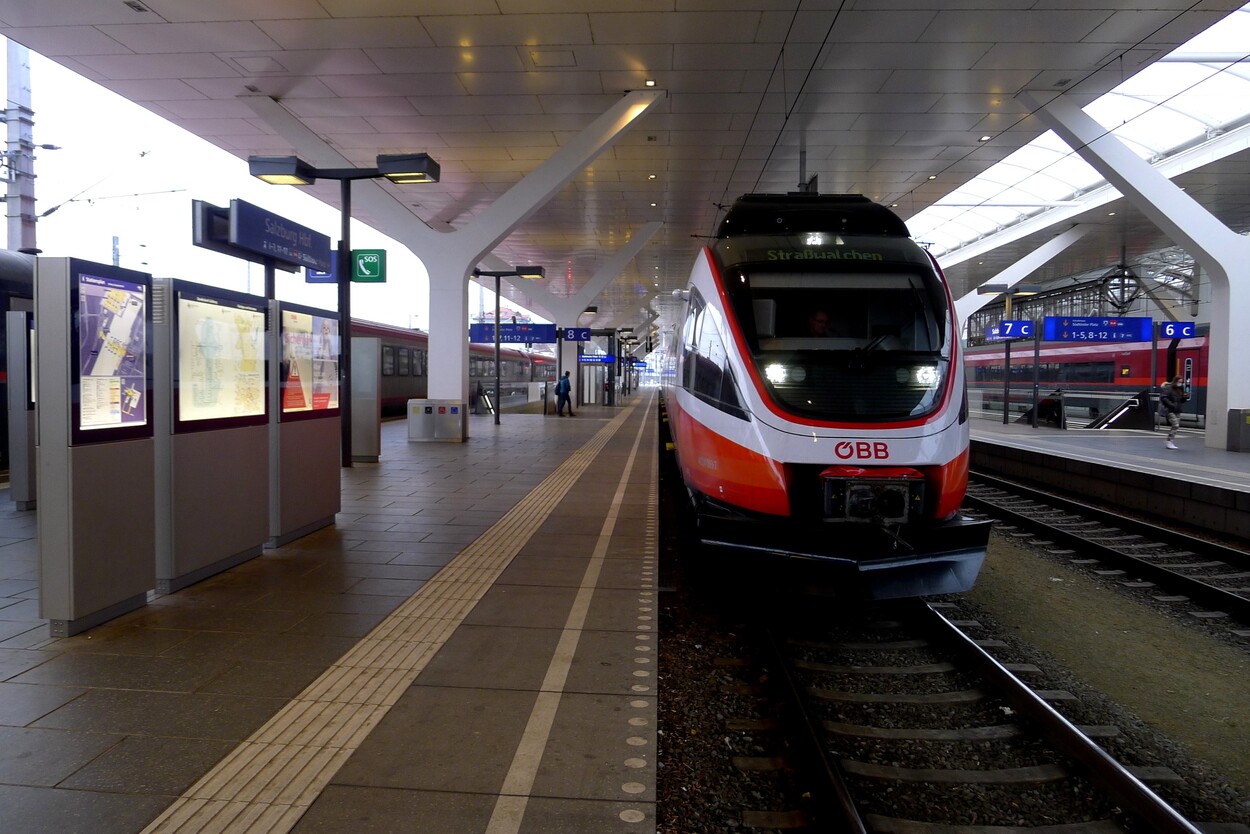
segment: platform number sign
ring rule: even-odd
[[[1159,322],[1159,338],[1169,339],[1190,338],[1196,336],[1196,323],[1192,322]]]

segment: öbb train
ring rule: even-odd
[[[711,555],[728,551],[813,565],[848,597],[882,599],[959,592],[972,587],[986,553],[990,524],[960,516],[968,476],[969,432],[964,374],[953,304],[943,276],[932,258],[910,239],[904,222],[892,212],[860,195],[803,195],[743,195],[727,212],[712,243],[697,256],[685,291],[684,321],[670,348],[665,397],[679,469],[692,503],[698,539]]]
[[[1035,364],[1037,377],[1040,421],[1070,425],[1075,418],[1096,426],[1096,420],[1113,415],[1129,400],[1141,403],[1138,409],[1147,422],[1154,420],[1155,406],[1152,392],[1178,375],[1182,377],[1190,397],[1181,418],[1187,423],[1205,425],[1209,325],[1199,323],[1195,337],[1160,341],[1157,345],[1147,342],[1090,343],[1042,342],[1035,354],[1032,341],[1021,342],[1012,348],[1010,382],[1004,380],[1005,345],[1000,342],[968,347],[964,356],[973,409],[1002,413],[1005,384],[1010,398],[1010,409],[1026,420],[1032,407]]]

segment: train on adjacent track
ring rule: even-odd
[[[426,399],[428,380],[428,333],[353,319],[351,334],[355,337],[373,337],[379,339],[381,350],[381,403],[384,416],[405,414],[408,399]],[[554,383],[556,375],[555,357],[549,355],[511,349],[501,349],[499,374],[501,403],[506,407],[522,405],[528,401],[530,382]],[[472,343],[470,347],[469,367],[470,397],[476,402],[483,393],[493,398],[496,378],[494,346]]]
[[[1012,349],[1010,381],[1004,380],[1005,344],[996,342],[965,348],[965,365],[973,408],[1001,412],[1005,390],[1013,410],[1024,420],[1032,407],[1035,367],[1040,421],[1068,425],[1073,418],[1090,423],[1115,414],[1132,400],[1139,418],[1136,423],[1152,421],[1156,405],[1151,392],[1179,375],[1183,378],[1189,398],[1181,418],[1187,423],[1203,425],[1206,407],[1209,325],[1198,324],[1195,337],[1149,342],[1080,343],[1066,342],[1041,342],[1035,354],[1033,341],[1017,342]]]
[[[709,554],[737,553],[812,566],[832,582],[826,586],[851,598],[885,599],[964,591],[973,586],[988,544],[989,524],[960,515],[968,475],[969,427],[961,346],[951,295],[937,263],[909,237],[905,224],[890,210],[859,195],[743,195],[727,212],[713,241],[698,254],[685,290],[682,326],[675,332],[664,377],[666,407],[679,469],[690,499],[696,535]]]

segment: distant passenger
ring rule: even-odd
[[[555,392],[557,396],[557,412],[558,416],[564,416],[563,413],[566,404],[569,410],[569,416],[575,416],[571,402],[571,390],[570,371],[565,371],[563,376],[557,382],[555,388]]]
[[[1179,417],[1183,405],[1189,398],[1184,385],[1183,376],[1177,375],[1167,387],[1161,392],[1159,414],[1166,419],[1170,427],[1165,447],[1170,450],[1175,450],[1179,448],[1175,443],[1179,427]]]

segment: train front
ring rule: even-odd
[[[693,271],[680,374],[683,411],[675,439],[683,475],[697,501],[700,537],[707,545],[809,562],[836,576],[850,595],[879,599],[957,592],[970,589],[983,562],[991,526],[959,515],[968,475],[969,435],[963,372],[953,307],[945,282],[929,256],[907,237],[902,221],[875,203],[815,198],[739,205],[726,216],[721,239],[706,249]]]

